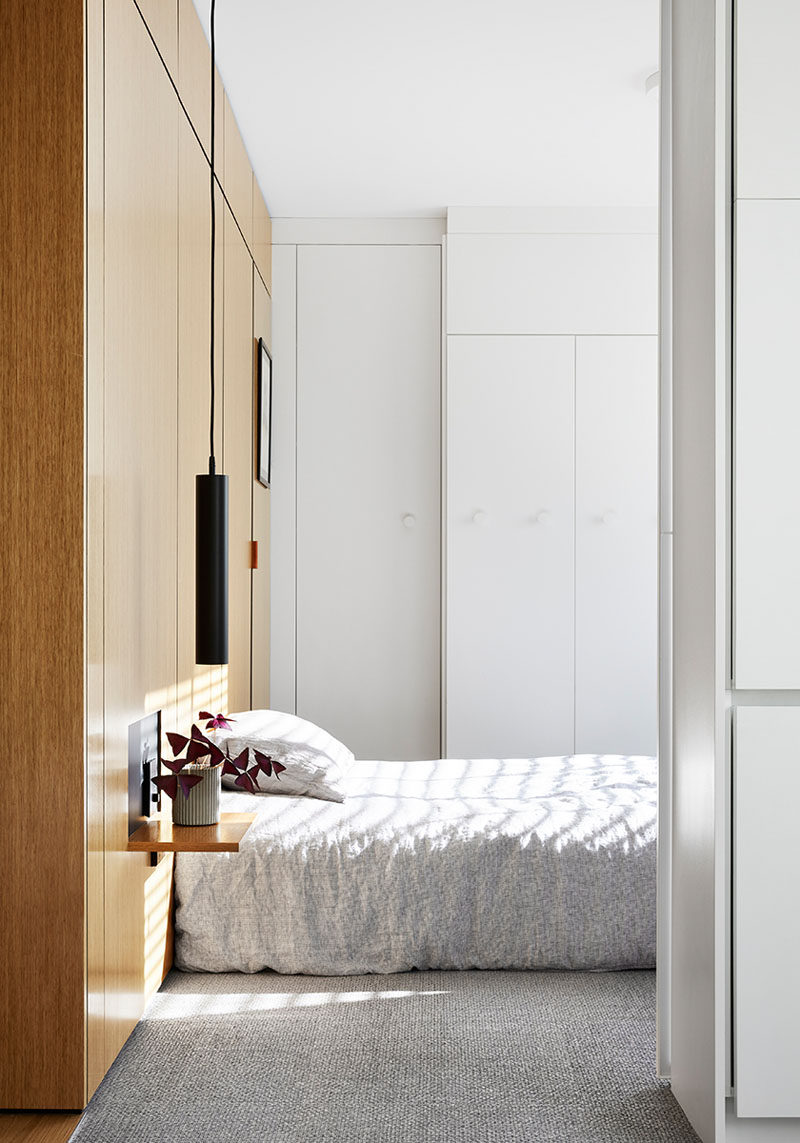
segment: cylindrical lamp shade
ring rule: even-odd
[[[228,477],[224,475],[196,475],[196,663],[207,665],[228,664]]]

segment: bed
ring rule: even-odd
[[[655,963],[656,891],[656,761],[650,757],[588,756],[509,760],[357,761],[348,777],[348,795],[343,803],[293,796],[223,792],[223,810],[258,812],[237,854],[176,854],[176,965],[185,971],[261,971],[331,975],[396,972],[413,969],[596,969],[651,968]]]

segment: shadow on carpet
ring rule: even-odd
[[[655,1077],[655,974],[651,972],[591,973],[484,972],[470,971],[343,977],[171,973],[95,1094],[71,1140],[78,1143],[444,1143],[696,1143],[697,1138],[667,1086]]]

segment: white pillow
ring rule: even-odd
[[[249,772],[260,791],[280,794],[303,795],[336,802],[344,802],[346,776],[354,761],[353,753],[329,734],[312,723],[291,714],[269,710],[256,710],[227,715],[231,729],[208,733],[232,760],[248,748]],[[280,763],[285,769],[277,776],[253,771],[255,750]],[[235,784],[235,775],[227,774],[221,779],[227,788],[242,789]]]

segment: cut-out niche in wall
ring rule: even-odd
[[[158,791],[151,781],[159,774],[161,723],[161,712],[157,711],[130,725],[128,729],[128,836],[135,832],[159,805]]]

